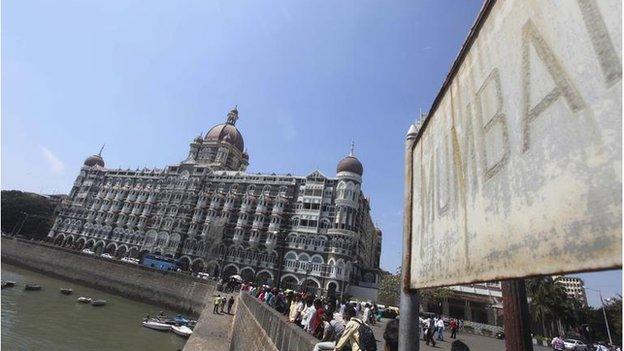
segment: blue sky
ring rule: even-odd
[[[373,217],[384,232],[382,267],[393,271],[400,262],[403,178],[403,148],[405,131],[418,115],[419,108],[428,109],[481,6],[481,1],[286,1],[274,3],[251,1],[52,1],[10,0],[2,3],[2,188],[50,193],[68,191],[83,160],[106,143],[103,155],[108,167],[161,167],[184,160],[190,140],[225,119],[226,112],[237,104],[241,115],[237,125],[243,134],[250,157],[249,171],[306,174],[317,169],[330,176],[354,139],[357,154],[365,166],[364,190],[372,200]],[[593,287],[602,284],[607,292],[621,292],[621,270],[584,276]]]

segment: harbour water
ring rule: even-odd
[[[1,296],[1,350],[44,350],[49,351],[64,350],[128,350],[173,351],[182,349],[187,340],[170,332],[160,332],[142,327],[141,320],[147,313],[154,315],[161,311],[174,316],[175,312],[152,305],[135,301],[51,277],[22,268],[2,263],[1,279],[18,282],[15,287],[2,289]],[[79,296],[84,296],[107,300],[107,304],[101,308],[76,302]],[[43,286],[42,291],[24,291],[24,283],[35,283]],[[73,289],[73,295],[63,295],[59,292],[65,286]]]

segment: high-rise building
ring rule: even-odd
[[[316,170],[305,176],[246,173],[249,160],[242,135],[236,126],[238,109],[228,112],[226,122],[215,126],[192,141],[188,155],[182,162],[160,169],[123,170],[106,168],[101,152],[86,159],[66,200],[57,208],[57,218],[48,236],[56,244],[81,250],[89,247],[97,253],[106,252],[118,257],[139,257],[149,252],[178,259],[183,269],[206,272],[213,276],[241,275],[244,280],[297,289],[303,287],[324,293],[338,294],[344,291],[360,296],[375,297],[378,280],[382,233],[371,220],[369,199],[362,192],[363,165],[352,152],[338,162],[335,177],[329,177]]]
[[[552,276],[555,282],[562,285],[565,289],[566,294],[569,298],[574,299],[580,302],[583,306],[587,306],[587,298],[586,293],[584,287],[584,282],[581,278],[568,276]]]

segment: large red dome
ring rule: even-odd
[[[234,146],[242,153],[244,150],[244,142],[243,138],[241,134],[236,127],[232,124],[224,123],[215,126],[209,130],[205,137],[205,141],[217,141],[226,142]]]

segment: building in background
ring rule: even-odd
[[[568,298],[576,300],[580,302],[582,306],[587,306],[587,298],[586,293],[584,287],[584,282],[581,278],[568,276],[552,276],[553,280],[557,283],[562,285],[565,289],[566,294]]]
[[[249,160],[242,135],[237,128],[238,110],[234,109],[228,113],[226,122],[215,126],[192,141],[188,155],[182,162],[162,169],[123,170],[106,168],[101,152],[86,159],[68,197],[57,209],[57,218],[47,238],[56,244],[81,250],[89,247],[97,253],[109,253],[118,257],[139,257],[148,252],[176,258],[185,270],[208,272],[211,276],[227,277],[237,274],[247,281],[332,294],[346,293],[375,300],[378,283],[382,233],[371,220],[369,199],[361,192],[363,167],[352,151],[338,163],[335,177],[329,177],[317,170],[305,176],[246,173]]]
[[[423,312],[432,312],[441,313],[445,316],[483,324],[502,326],[503,324],[502,311],[503,307],[502,298],[502,290],[500,282],[481,283],[452,286],[448,288],[447,295],[440,302],[428,301],[423,301],[422,306]]]

